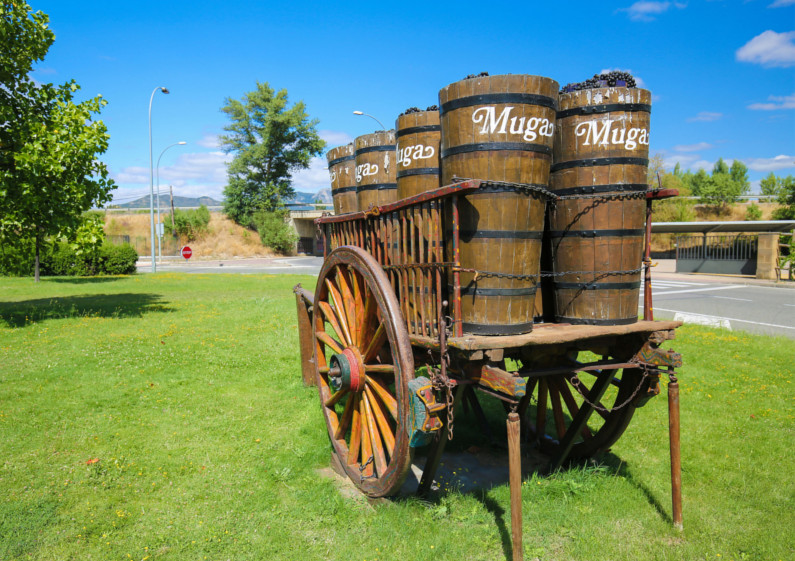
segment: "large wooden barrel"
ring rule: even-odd
[[[355,138],[354,149],[356,165],[356,179],[359,210],[366,211],[371,205],[380,206],[397,200],[396,165],[396,143],[394,130],[376,132]]]
[[[399,116],[396,122],[397,160],[397,199],[402,199],[438,188],[440,184],[439,150],[441,133],[440,118],[438,110],[432,110],[408,112]]]
[[[621,87],[608,87],[560,94],[550,189],[561,197],[550,212],[550,226],[556,307],[555,315],[558,322],[601,325],[627,324],[637,322],[645,219],[645,192],[647,188],[648,151],[651,96],[647,90]]]
[[[358,211],[358,204],[355,171],[355,160],[353,143],[333,148],[327,152],[328,167],[331,181],[332,196],[335,214],[342,214]]]
[[[465,197],[459,204],[461,267],[470,271],[461,273],[461,295],[462,326],[465,333],[496,335],[518,334],[531,331],[533,324],[533,304],[538,281],[542,234],[544,226],[545,198],[541,193],[548,185],[558,83],[546,77],[523,75],[502,75],[471,78],[451,84],[440,91],[442,184],[449,184],[457,177],[526,184],[525,189],[510,185],[493,184]],[[448,255],[452,255],[452,247],[447,247]]]

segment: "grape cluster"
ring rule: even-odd
[[[468,75],[463,79],[469,79],[481,77],[488,77],[490,73],[486,72],[482,72],[478,74],[472,74]]]
[[[399,115],[401,116],[413,113],[418,113],[424,111],[417,107],[411,107],[407,109],[402,113]],[[426,111],[438,111],[438,107],[437,105],[434,105],[427,107]]]
[[[615,71],[604,74],[596,74],[591,78],[579,83],[572,83],[568,84],[561,89],[559,93],[566,93],[575,91],[605,87],[627,87],[632,88],[636,87],[636,82],[633,76],[629,72]]]

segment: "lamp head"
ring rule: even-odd
[[[180,145],[185,145],[186,143],[185,141],[181,141],[176,144]]]
[[[353,111],[353,114],[356,115],[363,115],[363,112],[361,111]]]
[[[169,94],[170,93],[168,89],[165,87],[161,87],[160,89],[162,93],[167,94]]]

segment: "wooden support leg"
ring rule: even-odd
[[[668,388],[669,429],[670,447],[671,469],[672,511],[672,517],[675,529],[683,530],[681,479],[680,431],[679,392],[678,380],[672,372],[669,375],[670,380]]]
[[[522,485],[520,443],[520,416],[512,411],[508,416],[507,423],[509,458],[509,476],[511,511],[511,525],[513,561],[519,561],[524,560],[522,540],[522,504],[521,489]]]
[[[312,322],[309,309],[311,299],[308,301],[304,294],[310,294],[298,284],[294,289],[296,300],[298,325],[299,343],[301,357],[302,373],[303,382],[305,386],[315,386],[315,371],[313,363],[313,349]]]

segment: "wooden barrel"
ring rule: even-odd
[[[550,215],[550,236],[554,273],[556,322],[601,325],[629,324],[637,321],[645,220],[645,193],[647,189],[648,151],[651,96],[647,90],[620,87],[574,91],[560,95],[550,188],[560,197]]]
[[[397,158],[397,199],[402,199],[438,188],[440,184],[439,150],[441,133],[440,118],[438,110],[417,111],[400,115],[396,122]]]
[[[331,182],[331,187],[335,214],[342,214],[358,211],[358,204],[355,171],[354,145],[351,143],[343,146],[336,147],[328,151],[327,156],[328,166]]]
[[[371,205],[380,206],[397,200],[396,167],[396,143],[394,130],[388,130],[365,135],[356,138],[354,149],[356,168],[356,179],[359,210],[366,211]]]
[[[538,279],[545,206],[545,198],[539,190],[548,187],[558,83],[548,78],[528,75],[503,75],[499,76],[481,76],[453,83],[440,91],[442,184],[448,185],[457,177],[526,184],[527,188],[518,188],[514,185],[491,184],[459,201],[461,267],[470,271],[461,273],[461,306],[463,331],[471,334],[506,335],[530,332],[533,325],[533,305]],[[448,255],[452,255],[452,247],[447,248]]]

